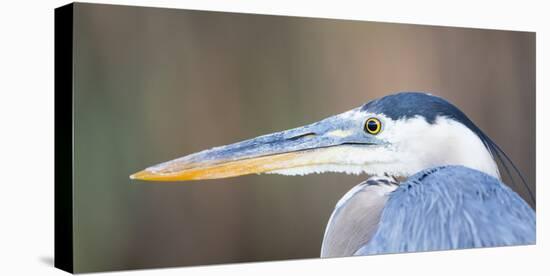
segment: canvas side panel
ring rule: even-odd
[[[73,258],[73,227],[73,40],[73,23],[74,5],[70,4],[56,9],[55,10],[55,83],[55,197],[55,255],[54,259],[55,267],[72,273],[74,269]]]

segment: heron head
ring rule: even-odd
[[[162,181],[178,181],[223,178],[249,174],[272,173],[290,175],[301,175],[313,173],[336,172],[355,174],[386,175],[406,177],[426,168],[442,165],[461,165],[479,170],[499,178],[499,172],[485,135],[455,106],[443,99],[429,94],[408,92],[390,95],[370,102],[362,106],[308,125],[202,151],[150,167],[131,176],[134,179]]]

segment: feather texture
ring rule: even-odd
[[[359,184],[346,193],[338,202],[330,218],[326,228],[321,251],[321,257],[331,257],[350,256],[355,252],[363,245],[368,242],[377,229],[381,213],[390,193],[397,188],[397,182],[393,177],[373,177]]]
[[[536,239],[535,212],[521,197],[497,179],[482,172],[461,166],[444,166],[424,170],[410,177],[391,194],[385,206],[376,232],[368,243],[355,252],[355,255],[441,250],[529,244],[534,244]]]

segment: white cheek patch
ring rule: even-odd
[[[395,151],[399,153],[400,159],[403,163],[401,166],[403,171],[413,173],[427,168],[444,165],[461,165],[481,171],[498,178],[500,177],[498,168],[490,153],[477,135],[464,125],[451,119],[444,117],[437,117],[433,124],[428,123],[424,118],[418,117],[395,121],[392,121],[386,132],[382,134],[394,147]]]

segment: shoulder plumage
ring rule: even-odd
[[[378,229],[369,243],[356,252],[356,255],[403,252],[443,250],[467,248],[530,244],[535,243],[535,213],[521,197],[497,179],[482,172],[461,166],[445,166],[425,170],[413,175],[391,194],[383,210]]]

